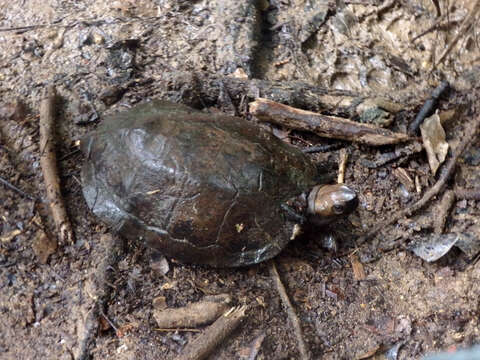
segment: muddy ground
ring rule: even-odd
[[[181,264],[170,258],[166,274],[163,259],[139,242],[124,242],[92,215],[82,198],[80,172],[83,156],[78,150],[78,140],[109,114],[153,98],[161,98],[212,111],[216,109],[254,121],[246,105],[258,95],[312,110],[358,119],[342,107],[345,102],[383,97],[400,105],[400,109],[375,123],[403,133],[441,80],[449,81],[451,88],[437,103],[440,111],[455,110],[453,118],[444,126],[451,149],[462,141],[467,122],[479,115],[476,86],[479,75],[478,18],[469,28],[461,25],[474,8],[474,2],[439,2],[440,21],[433,1],[350,2],[346,5],[320,1],[275,0],[267,1],[172,1],[168,0],[114,1],[0,1],[0,177],[23,192],[0,186],[0,359],[173,359],[197,333],[192,331],[159,331],[152,315],[155,304],[165,302],[168,307],[180,307],[210,294],[230,293],[236,305],[248,305],[247,318],[232,336],[220,345],[211,359],[249,359],[253,341],[264,334],[257,359],[299,359],[297,340],[265,264],[235,269],[219,269]],[[457,163],[456,171],[440,194],[412,216],[386,227],[364,243],[357,242],[360,235],[419,200],[441,175],[432,176],[425,152],[414,152],[383,163],[382,155],[401,151],[406,145],[376,147],[320,138],[314,135],[276,128],[274,132],[297,147],[340,144],[327,152],[310,155],[335,178],[340,146],[349,153],[345,182],[360,194],[360,208],[335,230],[339,243],[336,253],[322,249],[318,235],[292,242],[276,259],[277,267],[301,323],[304,338],[312,359],[358,359],[362,358],[417,359],[430,352],[467,347],[479,342],[480,267],[475,251],[480,235],[480,201],[458,197],[449,211],[444,232],[468,235],[473,250],[464,252],[455,247],[437,261],[427,262],[410,251],[415,245],[432,236],[439,200],[446,189],[479,187],[480,143],[478,136]],[[59,242],[47,207],[45,189],[39,165],[38,130],[39,105],[46,84],[55,84],[58,92],[57,146],[62,189],[76,238],[75,244]],[[367,278],[358,281],[352,270],[352,252],[361,260]],[[460,33],[459,42],[438,64],[448,44]],[[269,80],[270,88],[251,83],[251,79]],[[417,39],[413,39],[436,23],[437,27]],[[339,89],[331,100],[328,90]],[[232,89],[240,80],[243,89]],[[285,91],[271,91],[276,85]]]

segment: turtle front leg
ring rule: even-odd
[[[281,207],[284,212],[285,212],[287,219],[288,220],[299,224],[302,225],[306,223],[307,219],[305,216],[298,212],[292,207],[286,204],[282,204]]]

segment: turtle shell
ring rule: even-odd
[[[82,140],[82,150],[87,156],[82,171],[83,193],[89,208],[124,237],[144,240],[150,246],[182,262],[225,267],[246,265],[260,262],[278,254],[292,238],[294,223],[289,221],[281,207],[282,203],[310,189],[315,183],[316,167],[301,151],[287,144],[259,126],[240,118],[217,114],[204,113],[181,105],[158,101],[154,101],[106,118],[97,129]]]

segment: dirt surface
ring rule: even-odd
[[[400,106],[401,110],[375,117],[375,123],[403,133],[440,80],[448,80],[452,88],[437,101],[441,113],[455,109],[455,117],[444,123],[446,139],[452,150],[463,140],[467,122],[479,116],[477,83],[479,78],[478,26],[461,26],[474,8],[474,1],[439,2],[442,17],[438,20],[434,1],[356,2],[342,6],[320,1],[246,1],[239,5],[234,1],[172,1],[168,0],[114,1],[0,1],[0,178],[22,191],[0,186],[0,359],[164,359],[176,357],[198,332],[158,330],[153,314],[154,304],[163,303],[170,307],[180,307],[211,294],[231,294],[236,305],[248,305],[246,320],[218,349],[211,359],[248,359],[255,339],[264,334],[257,359],[299,359],[296,337],[265,264],[235,269],[219,269],[181,264],[170,258],[166,273],[164,259],[139,242],[124,242],[90,213],[83,199],[79,175],[83,157],[78,150],[78,140],[108,114],[155,97],[246,117],[251,122],[247,104],[259,95],[313,110],[357,119],[343,104],[381,96]],[[442,174],[442,168],[433,177],[424,151],[403,152],[407,145],[375,147],[319,138],[314,135],[275,128],[274,133],[297,146],[334,145],[332,151],[310,155],[335,179],[339,152],[337,144],[349,153],[345,181],[360,194],[359,210],[335,228],[339,241],[336,254],[321,247],[323,229],[290,244],[276,259],[278,270],[301,323],[304,338],[312,359],[358,359],[362,358],[417,359],[430,352],[469,346],[479,342],[480,264],[476,258],[480,233],[480,201],[457,197],[446,217],[445,234],[454,233],[470,237],[470,252],[458,244],[437,261],[427,263],[410,250],[431,238],[443,191],[415,215],[388,226],[360,245],[356,240],[363,233],[417,201]],[[73,244],[58,242],[49,212],[39,162],[38,108],[46,85],[54,83],[59,94],[56,138],[62,189],[77,241]],[[460,160],[446,188],[479,188],[480,141],[477,137]],[[357,255],[367,276],[360,281],[353,270],[352,252]],[[460,33],[460,40],[445,59],[437,63],[450,42]],[[257,78],[268,82],[270,91],[249,80]],[[416,40],[412,40],[437,22],[439,26]],[[234,92],[231,86],[243,80],[242,91]],[[394,152],[401,155],[390,161],[384,160]],[[302,97],[293,89],[303,88]]]

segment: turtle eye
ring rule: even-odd
[[[341,204],[336,204],[331,208],[333,208],[333,212],[338,215],[341,214],[343,214],[345,210],[345,206]]]

